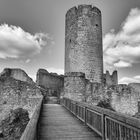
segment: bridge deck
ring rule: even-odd
[[[91,129],[86,126],[79,120],[75,117],[62,106],[61,105],[53,104],[44,104],[43,106],[43,110],[42,110],[39,124],[39,128],[38,132],[39,140],[101,140],[101,138],[94,132]]]

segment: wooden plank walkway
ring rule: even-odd
[[[62,106],[57,104],[44,104],[43,107],[41,114],[38,133],[39,140],[101,140],[101,138],[94,132],[89,128],[86,126],[79,120],[75,117],[67,110]]]

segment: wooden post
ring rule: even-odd
[[[77,105],[78,103],[76,101],[76,117],[78,113],[78,109]]]
[[[140,113],[140,101],[138,101],[138,113]]]
[[[107,123],[105,119],[105,114],[103,114],[102,117],[102,123],[101,121],[102,125],[102,140],[106,140],[107,128]]]
[[[84,113],[85,117],[84,115],[85,119],[84,117],[85,121],[84,119],[85,123],[86,126],[87,122],[87,107],[86,106],[84,110],[86,111]]]

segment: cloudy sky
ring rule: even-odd
[[[0,72],[6,67],[14,68],[13,67],[24,69],[34,80],[37,70],[40,68],[44,68],[50,71],[54,72],[63,73],[64,63],[64,51],[65,15],[67,10],[72,7],[81,4],[91,4],[97,6],[102,12],[103,39],[104,63],[104,72],[107,68],[111,73],[114,69],[118,70],[119,79],[119,83],[140,82],[140,0],[0,0]]]

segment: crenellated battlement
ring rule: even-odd
[[[75,15],[79,16],[84,14],[91,15],[94,13],[95,14],[101,15],[101,11],[96,7],[91,5],[86,5],[82,4],[84,5],[78,5],[77,7],[75,6],[69,9],[66,14],[66,18],[73,16],[71,15]]]
[[[106,72],[103,77],[104,81],[103,79],[105,85],[107,86],[116,85],[118,84],[118,75],[116,70],[114,71],[113,71],[112,75],[108,72],[110,71],[106,71]]]

